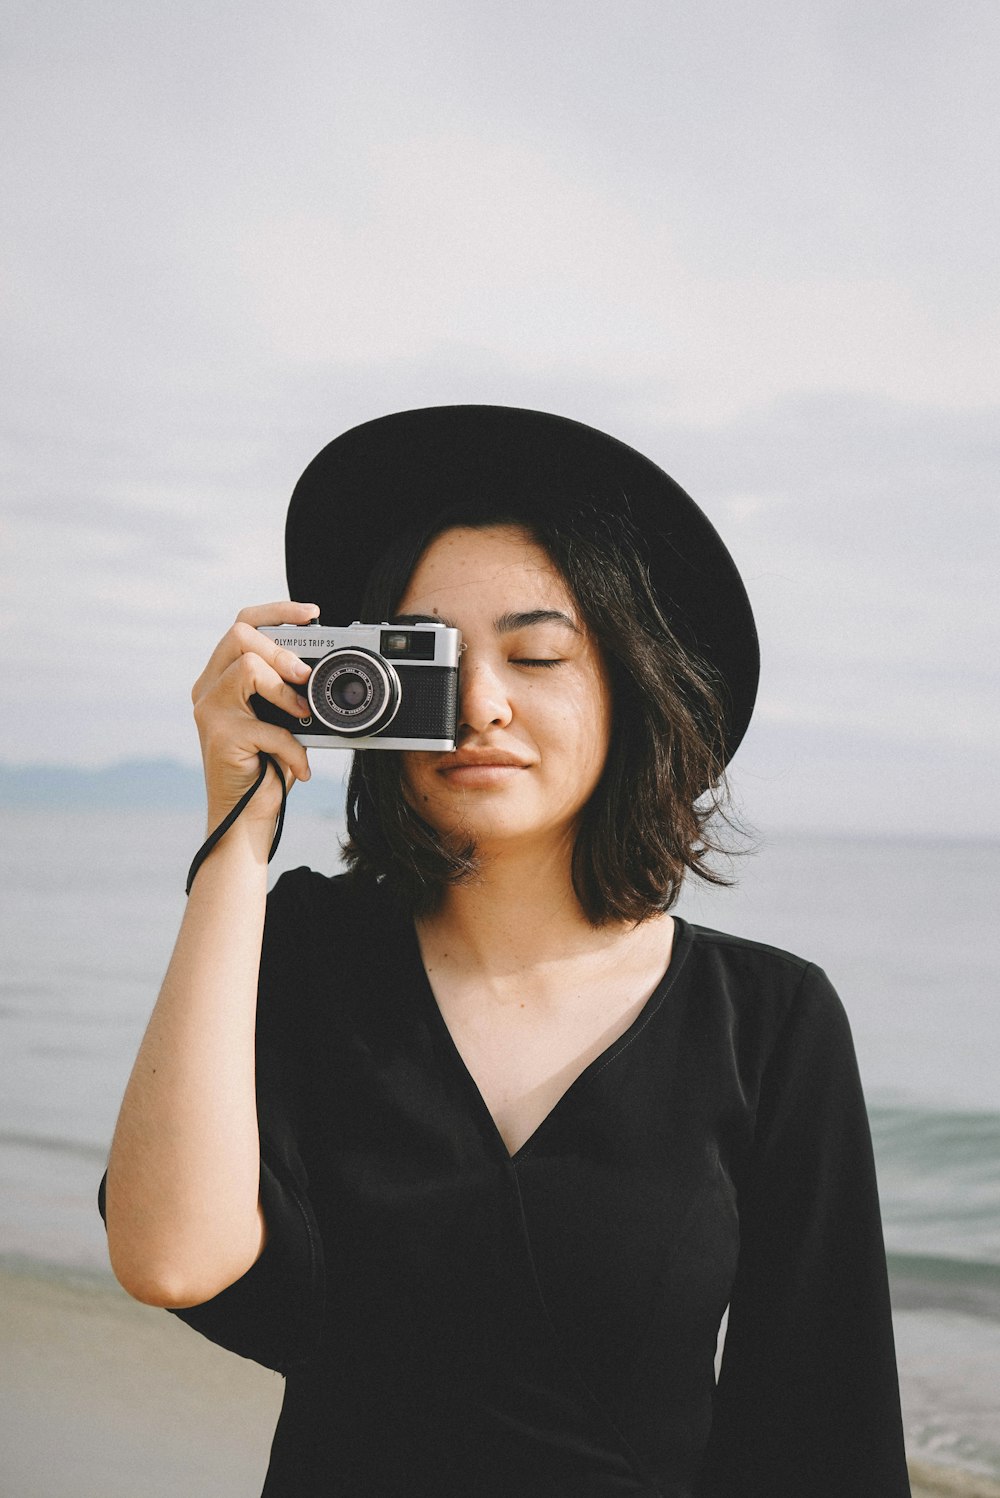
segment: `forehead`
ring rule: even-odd
[[[493,609],[498,602],[513,608],[559,607],[576,618],[580,612],[566,583],[547,552],[527,531],[513,525],[482,528],[454,527],[436,536],[418,560],[399,605],[400,610],[434,613],[481,606]]]

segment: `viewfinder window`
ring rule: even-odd
[[[428,630],[396,630],[390,629],[381,631],[380,653],[387,659],[424,660],[433,661],[435,652],[435,637],[433,632]]]

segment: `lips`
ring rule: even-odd
[[[442,758],[442,762],[438,767],[438,772],[446,775],[454,772],[497,769],[525,769],[530,767],[529,762],[511,752],[498,749],[476,748],[466,747]]]
[[[490,766],[503,767],[526,768],[526,763],[512,755],[507,755],[494,753],[478,755],[469,755],[458,752],[449,757],[448,762],[442,767],[447,769],[480,766],[485,767]]]

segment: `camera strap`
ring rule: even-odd
[[[196,875],[205,859],[243,811],[263,782],[269,765],[273,767],[281,785],[282,798],[273,838],[268,856],[268,863],[272,860],[279,844],[282,832],[287,799],[287,791],[284,776],[279,766],[271,756],[260,750],[259,757],[261,764],[260,772],[256,780],[218,826],[212,832],[195,855],[188,873],[185,894],[189,895]]]

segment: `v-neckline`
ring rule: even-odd
[[[693,929],[687,921],[675,915],[670,957],[662,975],[639,1012],[625,1030],[585,1066],[560,1094],[529,1135],[515,1151],[510,1151],[493,1114],[450,1029],[436,997],[425,966],[415,926],[411,924],[409,929],[420,982],[421,998],[428,1012],[429,1021],[470,1097],[472,1106],[508,1165],[515,1166],[526,1157],[556,1114],[564,1111],[568,1099],[585,1085],[589,1078],[609,1065],[638,1038],[655,1017],[678,977],[692,944]]]

